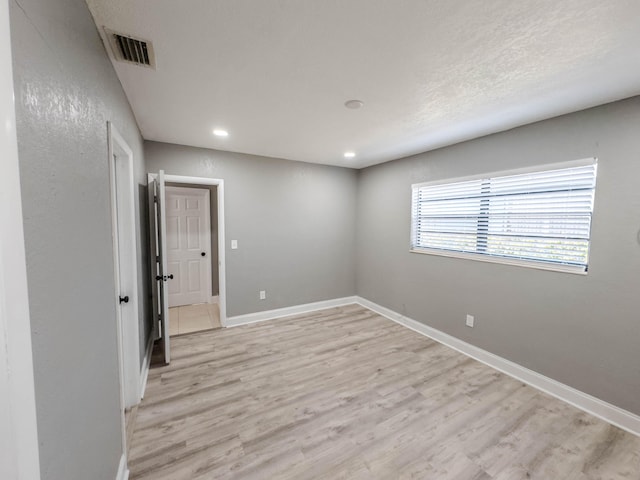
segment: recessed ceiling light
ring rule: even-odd
[[[214,129],[213,132],[214,135],[221,137],[226,137],[229,135],[227,131],[222,129]]]
[[[350,109],[357,109],[361,108],[364,104],[362,101],[354,99],[345,102],[344,106]]]
[[[354,152],[348,151],[350,152],[345,152],[344,155],[345,158],[354,158],[356,156],[355,152]]]

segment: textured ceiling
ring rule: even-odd
[[[588,107],[640,94],[640,0],[243,0],[87,0],[100,31],[104,27],[153,41],[158,69],[154,70],[113,62],[145,139],[357,168],[387,161]],[[348,110],[343,103],[358,98],[366,104],[360,110]],[[216,138],[210,133],[215,126],[229,130],[228,138]],[[342,158],[347,149],[357,152],[354,159]]]

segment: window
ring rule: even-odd
[[[545,167],[543,170],[508,172],[457,181],[433,182],[413,185],[411,251],[461,257],[578,273],[586,273],[588,266],[591,221],[594,199],[597,164],[595,158]]]

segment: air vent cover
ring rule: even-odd
[[[131,63],[136,65],[155,68],[155,56],[151,42],[120,33],[115,32],[105,28],[105,32],[112,50],[112,52],[116,60],[127,63]]]

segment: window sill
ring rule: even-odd
[[[498,257],[487,255],[432,249],[417,249],[411,248],[409,253],[414,253],[464,259],[484,262],[501,264],[535,269],[586,276],[589,273],[581,267],[568,265],[547,264],[540,262],[511,258]]]

